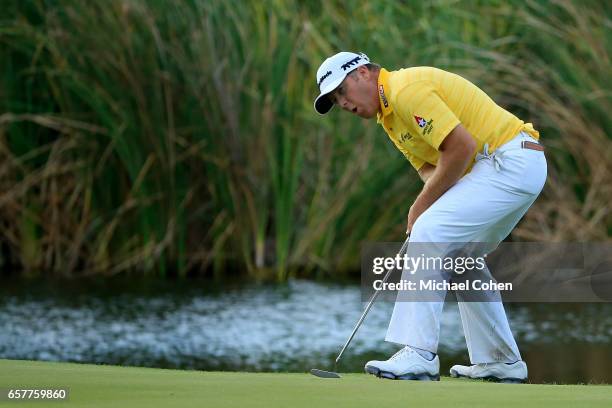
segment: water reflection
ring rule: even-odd
[[[251,286],[215,291],[194,286],[180,287],[166,284],[153,290],[132,290],[117,294],[117,288],[101,290],[30,288],[18,287],[4,288],[0,294],[0,358],[87,362],[212,370],[305,371],[312,367],[328,368],[362,311],[359,287],[316,283],[304,281],[292,281],[284,286]],[[612,382],[612,348],[612,304],[529,304],[509,306],[508,314],[524,358],[528,362],[531,382],[556,382],[563,383]],[[385,357],[397,349],[383,340],[392,307],[392,303],[379,303],[371,311],[339,367],[343,371],[359,371],[368,359]],[[453,363],[467,363],[467,353],[456,304],[448,303],[443,311],[439,351],[444,374]]]

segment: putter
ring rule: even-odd
[[[378,291],[374,291],[360,318],[354,328],[350,336],[342,348],[334,363],[334,370],[336,370],[337,365],[343,354],[355,335],[380,292]],[[342,378],[339,374],[335,372],[316,369],[311,369],[310,373],[315,376],[322,378]],[[398,254],[399,258],[403,256],[409,243],[410,235],[408,235]],[[383,285],[388,280],[394,268],[387,271],[382,281]]]

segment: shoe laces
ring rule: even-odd
[[[489,362],[485,362],[487,363],[481,363],[475,364],[470,366],[470,371],[477,369],[483,370],[483,371],[487,369],[487,368],[491,363]]]
[[[394,361],[404,358],[408,355],[414,352],[411,348],[406,346],[398,351],[392,356],[391,356],[389,360]]]

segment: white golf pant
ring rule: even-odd
[[[513,139],[497,149],[492,155],[486,149],[478,155],[472,170],[447,191],[426,211],[416,221],[411,232],[410,242],[488,242],[494,248],[507,236],[523,216],[542,190],[547,176],[545,152],[521,148],[521,141],[537,141],[522,131]],[[512,362],[522,359],[514,339],[500,297],[500,301],[480,302],[461,302],[458,297],[459,309],[470,358],[472,364],[495,362]],[[400,301],[401,291],[395,304],[386,337],[386,341],[414,347],[436,353],[438,347],[440,327],[440,317],[443,307],[443,301]],[[402,278],[410,279],[405,269]]]

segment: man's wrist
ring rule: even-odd
[[[417,201],[422,205],[426,205],[427,209],[438,197],[434,197],[435,189],[435,178],[430,177],[425,184],[423,188],[417,197],[415,204]]]
[[[413,204],[414,209],[419,215],[427,209],[433,203],[429,202],[429,198],[426,193],[425,189],[423,189],[419,195],[418,195]]]

